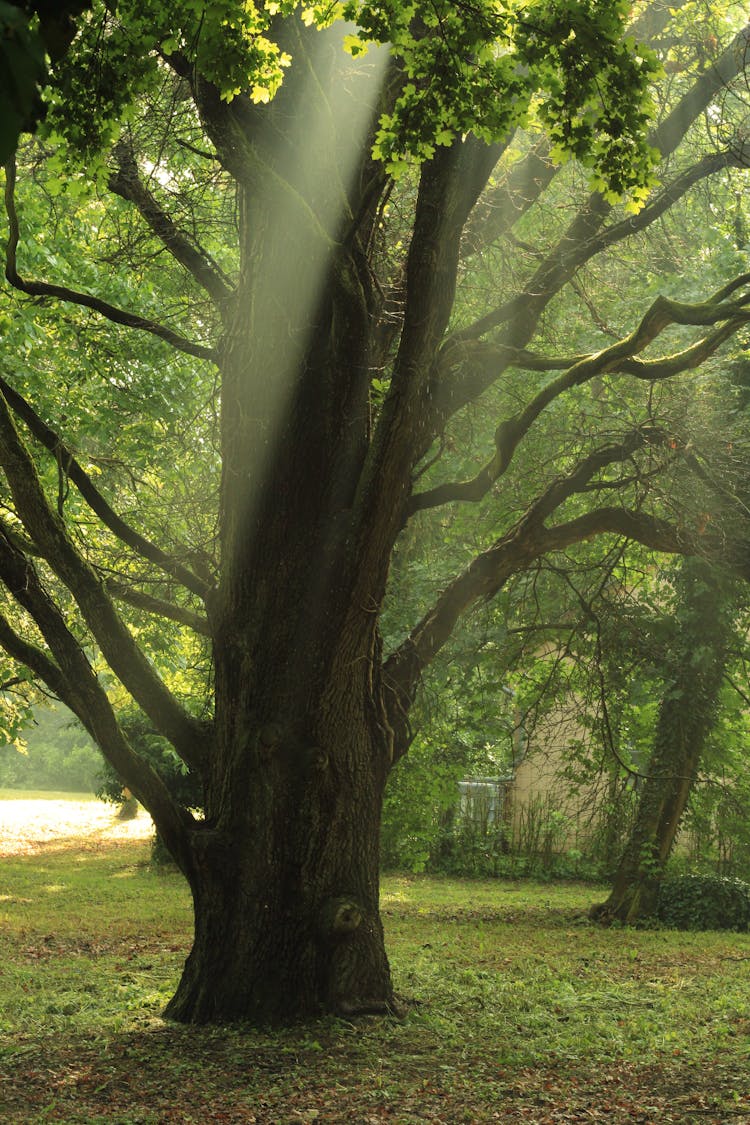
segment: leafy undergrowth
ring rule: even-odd
[[[0,871],[0,1121],[16,1123],[256,1123],[262,1125],[497,1122],[730,1123],[750,1119],[750,935],[596,929],[585,920],[591,888],[392,877],[384,881],[384,917],[397,985],[409,1004],[404,1019],[320,1020],[285,1032],[179,1027],[159,1018],[190,944],[190,898],[180,877],[149,868],[147,841],[108,838],[84,834],[79,849],[38,841],[32,854],[5,855]]]

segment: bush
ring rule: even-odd
[[[134,708],[120,713],[119,717],[120,723],[134,749],[154,768],[177,800],[195,810],[201,809],[203,801],[202,790],[197,776],[190,772],[167,741],[153,730],[145,716]],[[124,790],[123,782],[111,765],[104,760],[98,778],[97,797],[122,805]],[[173,860],[160,836],[155,832],[151,849],[151,861],[157,868],[172,865]]]
[[[705,875],[686,875],[666,879],[661,885],[657,907],[657,916],[661,922],[675,929],[692,930],[705,930],[709,929],[743,931],[750,929],[750,884],[735,878]]]

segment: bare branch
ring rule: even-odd
[[[549,141],[544,135],[534,145],[527,155],[513,166],[505,181],[482,197],[472,213],[464,234],[462,249],[462,257],[466,258],[481,251],[508,233],[530,209],[547,187],[560,168],[549,159]]]
[[[595,509],[582,516],[551,528],[519,525],[471,563],[469,567],[452,581],[407,638],[384,664],[384,676],[390,695],[390,705],[396,724],[400,713],[408,713],[423,672],[451,636],[457,622],[479,599],[493,597],[512,576],[527,569],[543,554],[563,549],[599,535],[610,533],[625,536],[660,551],[691,553],[692,544],[670,523],[653,516],[616,507]]]
[[[726,151],[707,154],[694,164],[685,169],[656,194],[637,214],[607,227],[598,234],[585,249],[584,261],[588,261],[594,255],[624,239],[645,229],[665,213],[694,186],[702,180],[727,168],[747,169],[748,165],[734,153]]]
[[[680,174],[637,214],[603,229],[602,224],[612,207],[597,195],[592,196],[568,229],[566,233],[541,264],[527,284],[524,293],[499,306],[446,341],[446,349],[455,341],[475,339],[517,317],[522,305],[526,324],[521,339],[513,339],[513,345],[520,346],[530,338],[539,315],[551,297],[561,289],[581,266],[607,248],[645,229],[668,210],[698,182],[728,167],[746,167],[732,153],[713,153],[705,156]]]
[[[193,277],[221,310],[234,291],[232,285],[209,254],[195,243],[185,232],[180,230],[141,180],[132,147],[121,141],[115,148],[117,172],[110,177],[108,186],[115,194],[134,204],[150,228],[170,253]]]
[[[192,342],[173,330],[149,319],[131,313],[91,295],[60,285],[25,279],[17,271],[17,251],[20,234],[14,196],[15,186],[15,163],[6,164],[5,204],[9,223],[9,236],[6,248],[5,276],[10,285],[27,295],[37,297],[51,297],[90,309],[114,323],[147,332],[163,340],[179,351],[206,360],[217,362],[216,349]]]

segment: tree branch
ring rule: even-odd
[[[563,236],[549,252],[521,293],[445,340],[437,364],[428,408],[434,415],[432,434],[440,432],[449,417],[491,385],[501,372],[491,373],[484,369],[485,379],[475,373],[464,373],[456,362],[462,344],[469,340],[476,340],[494,328],[506,325],[501,343],[511,349],[523,348],[532,337],[544,309],[580,267],[603,249],[636,232],[645,229],[693,184],[723,167],[740,165],[742,161],[736,153],[718,153],[706,157],[682,173],[639,214],[602,231],[602,226],[613,208],[599,194],[592,193]],[[734,39],[712,66],[700,75],[676,107],[650,135],[649,142],[666,156],[675,151],[690,125],[709,104],[716,92],[735,78],[742,68],[750,43],[750,28],[748,24]],[[416,450],[418,460],[427,451],[424,445]]]
[[[117,613],[104,587],[92,567],[80,556],[69,538],[63,521],[51,508],[45,496],[32,459],[20,439],[5,398],[0,395],[0,464],[4,470],[17,511],[30,537],[52,569],[73,595],[86,622],[110,667],[156,727],[173,745],[181,757],[191,766],[199,767],[205,758],[208,728],[188,714],[171,694],[135,642],[131,634]]]
[[[46,593],[32,564],[9,540],[0,524],[0,578],[18,603],[31,615],[55,659],[50,659],[42,650],[19,637],[4,617],[0,617],[0,643],[11,657],[26,665],[74,712],[94,739],[107,759],[124,781],[149,809],[159,830],[186,874],[192,862],[188,845],[188,833],[197,826],[190,812],[175,801],[165,784],[151,766],[132,750],[120,728],[106,693],[99,683],[83,650],[66,625],[63,615]]]
[[[212,635],[208,620],[203,616],[187,608],[132,588],[121,582],[105,579],[106,589],[118,600],[152,614],[186,626],[198,634],[208,637]]]
[[[228,279],[209,255],[180,230],[141,180],[132,147],[121,141],[115,148],[117,172],[110,177],[108,185],[111,191],[125,200],[133,203],[152,231],[178,263],[183,266],[209,295],[220,310],[233,295],[234,290]]]
[[[39,416],[28,401],[0,375],[0,391],[15,414],[22,419],[34,437],[47,449],[57,457],[64,470],[66,477],[74,483],[85,500],[102,522],[115,536],[138,554],[158,566],[161,570],[175,578],[188,589],[203,599],[207,596],[208,586],[203,580],[148,540],[123,520],[112,508],[96,487],[90,477],[56,433]]]
[[[357,594],[363,604],[367,601],[372,580],[378,587],[385,577],[382,537],[394,540],[403,521],[414,457],[414,446],[423,444],[427,418],[419,403],[429,385],[432,368],[454,304],[461,235],[466,219],[487,181],[498,154],[471,136],[464,141],[456,141],[450,148],[442,148],[422,167],[413,232],[408,255],[406,277],[406,300],[403,329],[389,389],[378,420],[360,479],[354,505],[356,526],[355,537],[361,544],[359,571],[369,590]]]
[[[559,170],[559,166],[554,164],[549,158],[549,141],[544,135],[534,145],[525,157],[514,164],[504,182],[482,197],[472,213],[465,229],[462,247],[462,257],[467,258],[481,251],[508,233],[537,201]]]
[[[665,213],[696,184],[707,177],[727,168],[745,169],[749,166],[734,153],[727,151],[708,154],[679,174],[635,215],[605,228],[592,242],[586,251],[586,260],[590,260],[592,256],[628,237],[645,229]]]
[[[6,165],[5,203],[9,224],[9,236],[6,249],[5,277],[11,286],[27,295],[37,297],[51,297],[90,309],[114,323],[147,332],[165,341],[179,351],[212,362],[217,362],[216,349],[192,342],[166,326],[129,312],[91,295],[60,285],[24,279],[17,271],[17,251],[20,234],[14,196],[15,188],[15,163],[11,162]]]
[[[13,660],[27,668],[50,689],[50,691],[75,712],[76,702],[68,689],[68,685],[58,665],[42,649],[23,638],[14,630],[5,616],[0,613],[0,646]],[[2,571],[3,582],[6,572]]]
[[[509,232],[544,192],[562,167],[549,159],[549,141],[544,135],[533,146],[527,155],[513,165],[504,182],[483,196],[471,216],[464,235],[463,252],[464,257],[479,252]],[[665,28],[672,17],[669,6],[658,0],[648,6],[627,29],[626,35],[638,42],[649,41]],[[686,0],[677,0],[672,9],[684,6]]]
[[[496,366],[528,366],[539,370],[556,369],[568,362],[570,366],[540,390],[521,412],[503,421],[495,431],[495,453],[474,478],[460,482],[448,482],[411,496],[407,515],[454,501],[478,501],[507,470],[518,446],[540,414],[555,400],[571,388],[582,385],[602,373],[623,373],[645,380],[658,381],[665,380],[700,365],[742,326],[750,321],[750,292],[731,300],[735,292],[750,283],[750,272],[730,281],[705,302],[690,304],[659,297],[653,303],[634,332],[597,353],[568,360],[554,359],[546,360],[531,356],[528,352],[478,343],[475,348],[483,366],[496,359]],[[690,347],[676,354],[655,360],[639,361],[632,357],[642,351],[672,324],[704,326],[717,323],[721,325]],[[463,354],[470,350],[468,344]]]
[[[543,308],[581,266],[604,250],[630,236],[644,230],[665,213],[692,187],[701,180],[728,167],[747,167],[734,153],[722,152],[707,155],[681,173],[637,214],[602,229],[601,225],[612,207],[598,196],[592,196],[563,237],[540,265],[526,286],[524,293],[501,305],[446,341],[446,349],[455,341],[477,339],[493,329],[512,320],[523,302],[526,317],[538,309],[537,319]],[[517,347],[526,342],[533,333],[524,331],[524,340],[513,341]]]
[[[714,553],[746,580],[750,579],[747,542],[738,542],[729,548],[725,541],[679,528],[658,516],[614,506],[604,506],[548,528],[545,521],[571,496],[595,489],[591,479],[605,466],[629,459],[639,448],[664,442],[662,432],[646,427],[633,432],[620,443],[593,452],[568,473],[552,482],[511,530],[473,560],[466,569],[448,584],[430,609],[384,664],[384,679],[389,697],[389,710],[394,727],[398,732],[413,702],[423,672],[451,636],[459,619],[480,599],[493,598],[511,577],[529,568],[541,556],[603,534],[618,534],[658,551],[688,554]],[[407,750],[404,742],[399,752]]]

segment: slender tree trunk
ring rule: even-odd
[[[592,908],[592,916],[618,919],[629,923],[655,913],[659,888],[714,722],[725,665],[730,629],[728,598],[710,564],[700,559],[683,560],[678,581],[679,598],[675,614],[677,630],[673,648],[673,673],[667,682],[658,715],[651,758],[641,793],[635,824],[617,867],[610,896],[604,904]]]

